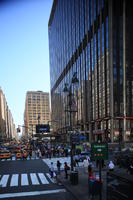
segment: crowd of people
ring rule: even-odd
[[[68,156],[70,152],[70,148],[65,145],[52,145],[49,143],[45,143],[41,144],[31,145],[31,150],[30,154],[34,157],[41,157],[43,156],[45,158],[60,157],[68,157]]]

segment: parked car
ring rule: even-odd
[[[0,153],[0,159],[7,159],[11,158],[11,152],[8,150],[1,150]]]

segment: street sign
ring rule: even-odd
[[[106,160],[108,159],[108,147],[107,143],[92,143],[91,147],[91,151],[92,159],[95,160],[103,160],[101,159]]]

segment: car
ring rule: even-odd
[[[8,150],[1,150],[0,153],[0,159],[7,159],[11,158],[11,152]]]
[[[23,156],[21,151],[19,150],[14,154],[16,155],[16,159],[21,159],[22,157]]]
[[[17,152],[21,151],[21,148],[19,147],[15,147],[14,150],[15,155]]]

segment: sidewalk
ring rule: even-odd
[[[70,181],[70,177],[68,177],[68,179],[63,178],[65,177],[64,173],[63,171],[60,176],[59,174],[57,178],[58,183],[61,183],[75,198],[75,199],[79,200],[83,199],[81,200],[87,200],[92,199],[89,196],[88,178],[88,174],[85,174],[83,170],[83,168],[79,168],[78,171],[78,184],[76,185],[72,185]],[[102,173],[103,184],[102,195],[102,199],[105,200],[106,198],[106,170],[103,170]],[[97,200],[99,199],[99,196],[95,196],[94,199]]]

